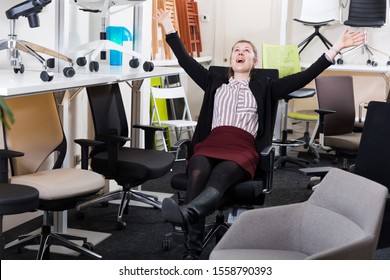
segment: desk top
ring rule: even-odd
[[[157,67],[151,72],[145,72],[141,67],[134,69],[118,66],[101,66],[99,72],[90,73],[88,69],[76,67],[76,75],[72,77],[66,77],[61,73],[54,73],[54,77],[52,81],[48,82],[43,82],[40,78],[40,71],[26,71],[22,74],[15,74],[12,69],[6,70],[0,70],[0,96],[8,97],[54,91],[59,91],[89,86],[94,85],[116,83],[125,81],[140,80],[153,77],[170,75],[183,72],[182,68],[166,67]]]
[[[390,66],[379,66],[375,67],[366,65],[364,65],[342,64],[344,65],[332,65],[325,70],[341,71],[354,72],[377,73],[385,73],[390,72]],[[312,63],[301,63],[301,67],[304,69],[308,68],[311,64]]]

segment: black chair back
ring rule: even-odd
[[[95,135],[95,139],[99,140],[99,136],[109,134],[118,136],[129,137],[129,130],[127,122],[125,110],[120,90],[118,84],[100,86],[88,87],[87,90],[89,102],[93,120]],[[92,156],[106,149],[106,146],[101,145],[92,149],[91,156]],[[124,142],[119,146],[122,146],[126,143]]]
[[[355,173],[362,176],[377,182],[385,186],[390,189],[390,178],[389,174],[390,166],[390,150],[389,146],[390,140],[390,104],[385,102],[371,101],[368,106],[365,122],[355,166]]]
[[[349,13],[348,20],[344,21],[344,25],[356,27],[382,27],[386,23],[387,5],[387,0],[350,0]]]

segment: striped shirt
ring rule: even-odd
[[[257,133],[258,124],[257,103],[249,87],[249,80],[245,80],[238,82],[231,77],[228,84],[223,84],[221,87],[217,89],[215,97],[212,124],[212,129],[221,126],[232,126],[240,128],[251,134],[255,137]]]

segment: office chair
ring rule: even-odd
[[[384,186],[365,178],[340,169],[333,168],[320,183],[309,199],[305,202],[253,210],[242,214],[222,238],[210,255],[211,260],[228,259],[289,260],[310,259],[335,260],[352,259],[373,259],[377,245],[388,191]]]
[[[38,190],[32,187],[23,185],[12,184],[4,183],[0,183],[0,259],[3,260],[4,258],[4,247],[5,243],[3,233],[3,216],[35,211],[38,207],[39,201],[39,194]],[[0,158],[3,164],[8,164],[7,159],[0,150]],[[7,182],[9,178],[5,178]]]
[[[334,151],[337,157],[342,157],[344,162],[343,168],[348,170],[348,158],[352,158],[356,157],[359,147],[361,132],[354,132],[355,116],[355,108],[354,95],[353,80],[351,76],[320,76],[315,79],[316,91],[317,91],[318,109],[316,111],[319,115],[318,131],[319,135],[319,143],[322,149],[327,152]]]
[[[322,34],[320,32],[321,27],[324,27],[335,23],[339,21],[340,15],[340,9],[339,0],[303,0],[300,17],[292,19],[306,26],[311,26],[314,28],[314,32],[300,43],[298,44],[299,52],[300,53],[307,47],[314,38],[318,37],[322,42],[328,50],[332,46],[331,42]]]
[[[277,139],[273,140],[273,145],[280,147],[280,155],[275,164],[275,168],[284,167],[287,162],[302,166],[306,166],[309,162],[307,160],[296,157],[289,156],[287,155],[288,149],[295,148],[302,146],[307,145],[306,141],[296,139],[292,140],[288,139],[288,133],[287,122],[289,113],[288,104],[291,99],[298,98],[308,98],[315,95],[315,90],[313,89],[302,88],[302,89],[292,92],[284,98],[284,112],[281,139]],[[262,50],[263,54],[262,60],[263,68],[274,68],[279,70],[279,76],[282,77],[302,71],[301,70],[297,45],[275,45],[263,44]],[[311,121],[312,117],[306,114],[302,114],[299,116],[307,122]]]
[[[380,28],[384,26],[387,22],[388,8],[388,0],[350,0],[349,7],[349,14],[347,20],[343,22],[344,25],[353,27],[364,28],[364,33],[367,34],[367,28]],[[367,35],[363,44],[346,51],[340,54],[340,58],[336,61],[339,65],[344,63],[343,57],[348,54],[357,50],[361,49],[363,53],[366,52],[368,58],[366,64],[376,67],[378,63],[375,59],[374,52],[380,53],[388,58],[387,65],[390,65],[390,58],[389,54],[374,48],[368,44]]]
[[[109,40],[107,40],[106,23],[106,18],[112,14],[111,9],[113,7],[124,6],[124,9],[140,4],[146,0],[136,0],[132,1],[122,0],[74,0],[74,3],[79,6],[82,11],[93,13],[101,13],[101,26],[100,39],[81,45],[69,52],[78,56],[76,60],[77,65],[84,66],[87,64],[87,55],[89,59],[88,67],[91,72],[98,72],[100,67],[98,61],[96,60],[99,55],[101,60],[106,60],[106,50],[114,50],[133,56],[128,65],[132,68],[137,68],[140,64],[139,60],[143,61],[143,67],[144,71],[149,72],[153,71],[154,67],[154,64],[146,59],[142,54],[125,48],[120,45]]]
[[[206,234],[203,241],[203,247],[204,249],[215,236],[217,242],[230,226],[229,222],[225,220],[224,210],[231,208],[231,218],[233,221],[243,208],[249,209],[255,206],[260,206],[264,204],[266,194],[270,193],[272,189],[274,158],[274,149],[272,146],[272,139],[264,139],[264,148],[260,156],[259,164],[256,171],[255,179],[243,182],[233,187],[225,193],[222,200],[217,207],[217,214],[215,223],[206,226]],[[177,192],[179,204],[183,204],[184,200],[180,193],[186,191],[187,183],[187,173],[178,173],[171,178],[171,187]],[[173,231],[165,235],[162,246],[166,250],[170,249],[172,242],[181,242],[184,237],[184,233],[180,225],[173,224]],[[278,70],[274,69],[256,69],[254,75],[259,77],[278,78]],[[267,130],[273,131],[277,112],[278,101],[274,101],[268,113],[269,113],[272,119],[272,127],[266,127]],[[228,76],[228,68],[221,66],[210,66],[209,70],[224,76]],[[191,141],[183,141],[183,145],[188,145],[185,149],[188,153],[188,157],[190,156],[192,149]]]
[[[94,196],[104,187],[105,183],[101,175],[91,171],[73,168],[61,168],[66,152],[66,139],[61,124],[53,93],[16,97],[7,100],[16,120],[10,129],[4,128],[5,150],[1,151],[3,163],[1,167],[3,183],[7,183],[8,165],[4,159],[10,159],[10,170],[12,177],[8,180],[12,184],[26,185],[36,188],[39,193],[39,204],[37,208],[43,211],[43,224],[39,233],[35,235],[19,237],[19,242],[11,245],[5,249],[22,248],[28,245],[39,244],[37,259],[48,259],[51,245],[59,245],[92,258],[101,258],[101,256],[93,252],[93,244],[88,242],[86,238],[53,232],[49,223],[50,213],[63,211],[75,208],[77,203]],[[70,240],[78,240],[83,242],[82,247]]]
[[[40,26],[39,18],[38,15],[46,5],[50,4],[52,0],[30,0],[19,3],[6,11],[6,15],[10,22],[10,31],[8,37],[8,39],[0,40],[0,50],[8,50],[10,65],[13,69],[15,74],[19,73],[23,73],[25,69],[20,51],[25,52],[32,56],[40,62],[44,70],[40,74],[41,80],[46,82],[53,80],[54,74],[46,69],[50,68],[55,68],[55,63],[54,58],[45,59],[38,53],[42,53],[65,61],[69,63],[69,66],[63,68],[63,73],[65,77],[72,77],[75,75],[75,71],[73,67],[73,60],[66,56],[53,50],[47,48],[30,42],[18,39],[16,32],[16,20],[22,16],[28,18],[30,28],[35,28]]]
[[[190,140],[197,124],[197,122],[192,120],[192,118],[185,91],[183,87],[179,86],[180,87],[165,88],[151,87],[151,94],[153,102],[153,107],[151,119],[151,124],[154,125],[163,126],[171,128],[167,133],[173,132],[176,137],[176,141],[183,140],[183,135],[188,134],[188,137]],[[163,100],[170,105],[171,110],[173,113],[171,118],[164,119],[160,116],[159,107],[157,103],[158,100]],[[180,99],[183,103],[183,107],[177,110],[181,112],[181,116],[177,116],[175,108],[175,101]],[[165,137],[165,130],[162,134],[165,152],[171,150],[171,147],[167,147]],[[176,159],[178,159],[178,154],[176,149]]]
[[[118,210],[117,219],[117,230],[125,229],[126,224],[123,220],[123,214],[127,213],[130,200],[138,201],[157,208],[161,208],[161,204],[157,197],[133,190],[134,188],[151,179],[156,179],[168,173],[173,165],[175,158],[173,154],[162,151],[153,150],[155,131],[164,129],[160,127],[135,125],[135,127],[145,130],[145,145],[146,149],[126,147],[125,143],[130,140],[125,110],[121,95],[120,89],[118,84],[88,87],[87,92],[93,120],[95,133],[95,141],[80,139],[75,140],[82,146],[82,155],[88,155],[88,147],[92,145],[92,149],[89,154],[92,170],[103,175],[107,179],[114,179],[122,188],[118,190],[106,193],[101,196],[86,202],[79,204],[77,207],[78,216],[83,217],[81,210],[86,207],[96,204],[100,204],[106,202],[117,199],[121,200]],[[82,166],[88,166],[88,160],[82,161]]]

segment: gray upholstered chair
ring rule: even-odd
[[[272,259],[276,260],[299,259],[370,259],[374,257],[383,216],[386,198],[388,194],[387,188],[375,182],[349,172],[334,168],[326,176],[306,202],[247,211],[241,214],[210,254],[210,259]]]

